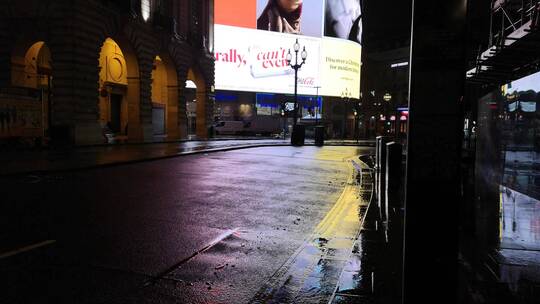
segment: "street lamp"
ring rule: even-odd
[[[344,99],[345,102],[343,106],[343,113],[344,115],[342,133],[342,139],[345,139],[345,132],[347,117],[347,106],[350,99],[352,95],[350,91],[346,88],[345,89],[341,94],[341,98]]]
[[[295,43],[294,43],[293,47],[295,54],[295,61],[292,65],[292,56],[289,48],[286,58],[287,62],[292,69],[294,69],[295,73],[294,91],[295,99],[294,103],[293,122],[293,134],[295,133],[297,117],[298,107],[297,85],[298,79],[298,71],[302,66],[304,64],[307,57],[307,52],[304,46],[301,52],[301,56],[302,62],[298,64],[298,53],[300,50],[300,45],[297,38]]]
[[[358,115],[358,111],[355,106],[354,110],[353,108],[354,120],[354,136],[356,139],[356,140],[358,144],[358,120],[357,122]]]
[[[320,112],[319,102],[319,98],[318,91],[321,86],[315,86],[316,90],[316,107],[315,116],[316,122],[315,120],[315,125],[318,126],[318,112]]]

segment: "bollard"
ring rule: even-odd
[[[377,182],[376,186],[377,198],[377,205],[378,205],[381,218],[384,220],[385,213],[384,212],[383,207],[385,200],[385,189],[386,181],[385,177],[386,169],[386,145],[389,141],[389,137],[381,136],[379,142],[377,149],[378,155],[378,160],[379,165],[377,173]]]
[[[380,160],[379,153],[379,149],[382,138],[382,136],[378,136],[376,137],[375,146],[375,160],[374,169],[375,185],[375,189],[374,194],[375,192],[375,198],[378,202],[379,193],[378,192],[379,178]]]
[[[324,144],[324,139],[325,127],[323,126],[315,126],[315,145],[318,146],[323,146]]]
[[[400,188],[402,170],[402,145],[395,142],[390,142],[386,144],[386,152],[385,179],[386,181],[384,211],[386,220],[390,222],[399,207],[400,209],[400,198],[399,194]]]
[[[305,137],[305,126],[303,125],[296,125],[293,129],[291,137],[291,144],[294,146],[302,146],[304,145]]]
[[[382,136],[378,136],[376,137],[375,150],[375,168],[377,171],[379,167],[380,169],[380,162],[379,153],[379,149],[382,138]]]

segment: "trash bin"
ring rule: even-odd
[[[72,142],[72,135],[70,127],[67,125],[55,125],[50,127],[50,135],[51,143],[53,146],[62,147],[69,146]]]
[[[291,137],[291,144],[294,146],[300,146],[304,145],[305,135],[305,126],[301,125],[296,125],[293,129]]]
[[[324,126],[316,126],[315,129],[315,145],[318,146],[323,146],[324,144],[324,134],[325,130]]]

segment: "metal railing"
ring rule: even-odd
[[[540,1],[536,0],[493,0],[490,21],[490,32],[489,47],[496,46],[503,46],[507,37],[521,27],[529,22],[536,23],[538,16],[539,5]]]

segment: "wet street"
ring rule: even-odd
[[[358,249],[357,239],[371,195],[371,189],[358,182],[355,172],[362,165],[357,156],[372,154],[372,148],[362,147],[263,147],[194,155],[113,167],[62,173],[2,178],[0,222],[2,245],[0,253],[0,267],[4,290],[0,296],[0,303],[327,303],[337,286],[351,281],[342,281],[360,265],[350,262],[351,253]]]

